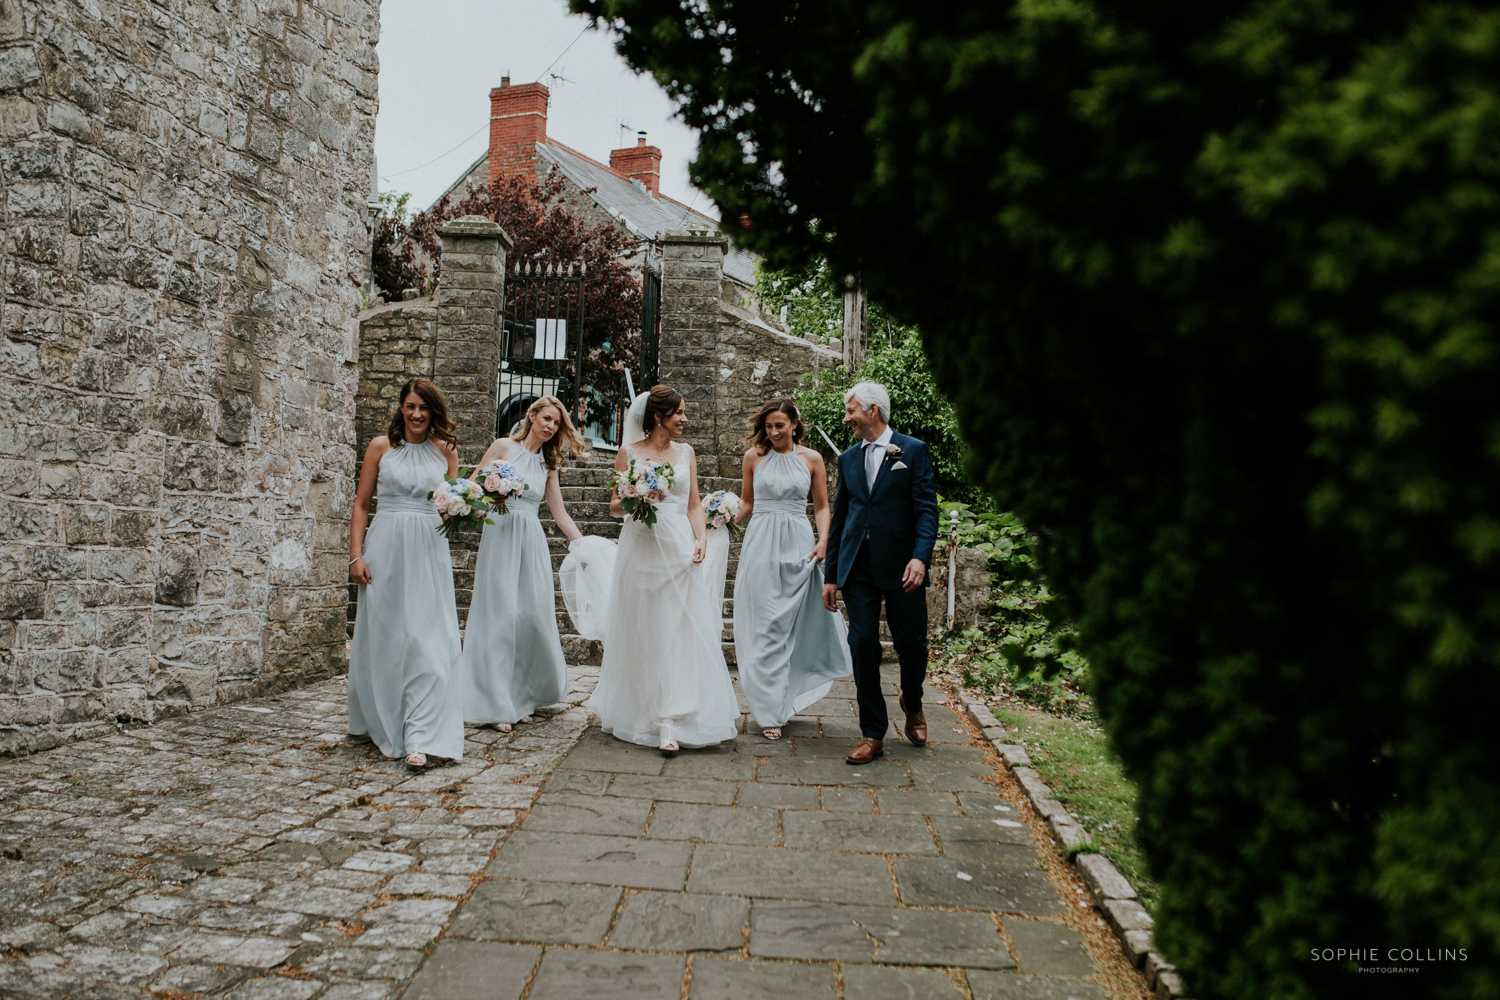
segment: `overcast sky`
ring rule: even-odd
[[[381,191],[411,192],[413,209],[425,208],[488,148],[489,90],[508,74],[513,85],[540,80],[550,88],[548,135],[606,164],[611,149],[635,145],[635,130],[646,129],[648,143],[662,148],[661,191],[684,202],[695,202],[695,192],[688,182],[687,165],[696,152],[695,133],[671,117],[671,103],[651,78],[633,74],[615,52],[607,34],[585,28],[587,20],[569,14],[564,0],[385,0],[381,5],[380,68],[376,148]],[[699,194],[693,207],[716,214],[708,200]]]

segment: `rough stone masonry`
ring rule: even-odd
[[[358,290],[367,238],[364,222],[376,104],[378,0],[86,0],[0,0],[0,271],[0,752],[25,752],[113,729],[118,720],[150,720],[335,674],[345,668],[346,523],[353,485]]]

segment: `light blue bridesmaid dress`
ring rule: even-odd
[[[798,455],[772,450],[754,467],[752,515],[742,544],[735,580],[733,612],[736,655],[742,688],[757,723],[762,727],[784,726],[793,714],[825,696],[833,679],[853,673],[846,626],[841,616],[822,607],[822,575],[818,563],[806,560],[816,541],[806,511],[812,473]]]
[[[474,592],[463,642],[464,720],[475,724],[514,723],[540,706],[560,702],[567,689],[567,670],[558,632],[551,560],[548,543],[538,517],[549,473],[541,457],[521,448],[508,460],[524,477],[529,487],[520,497],[507,502],[508,514],[491,516],[496,523],[484,527],[477,559]]]
[[[435,529],[442,521],[427,494],[447,476],[448,463],[441,451],[429,440],[420,444],[400,443],[381,456],[378,473],[376,513],[364,539],[363,554],[372,582],[360,586],[349,673],[348,706],[350,734],[368,734],[386,757],[399,758],[415,752],[451,759],[461,759],[464,741],[459,670],[461,653],[451,559],[447,540]]]

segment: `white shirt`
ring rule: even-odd
[[[891,441],[893,434],[892,428],[888,425],[882,434],[873,442],[864,442],[864,461],[867,478],[867,487],[872,491],[885,455],[885,448]]]

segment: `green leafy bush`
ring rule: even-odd
[[[1088,662],[1074,648],[1076,636],[1069,624],[1050,620],[1047,608],[1053,597],[1041,577],[1033,551],[1034,538],[1014,513],[975,512],[968,504],[944,500],[939,503],[942,530],[951,532],[952,514],[957,513],[958,545],[985,553],[991,576],[992,604],[983,622],[938,642],[938,659],[957,672],[967,686],[1017,698],[1066,715],[1088,710],[1084,694]]]
[[[1225,0],[1200,4],[879,0],[749,4],[717,0],[572,0],[615,25],[625,59],[660,80],[701,140],[691,176],[727,217],[747,220],[736,236],[784,269],[826,254],[835,273],[855,273],[900,320],[915,324],[974,450],[976,476],[1040,535],[1039,558],[1084,641],[1093,698],[1140,796],[1140,840],[1161,886],[1156,939],[1199,997],[1500,997],[1500,736],[1492,715],[1500,699],[1500,8],[1492,4],[1339,0]],[[1464,948],[1466,961],[1426,962],[1418,976],[1360,974],[1351,962],[1312,962],[1314,947]]]

